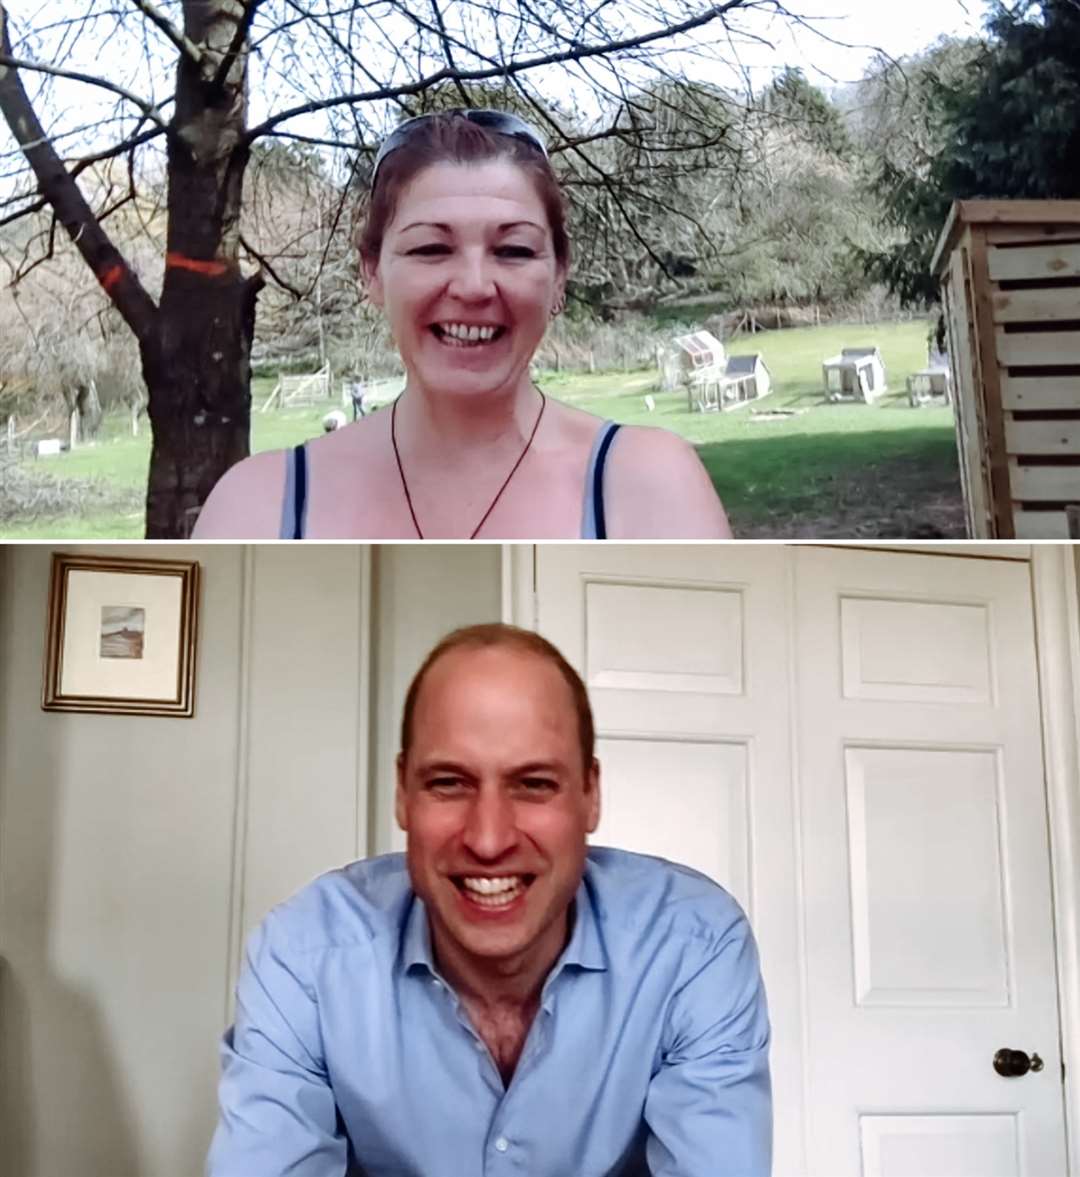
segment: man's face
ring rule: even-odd
[[[564,917],[583,873],[587,834],[595,830],[599,819],[599,778],[595,760],[587,773],[582,764],[576,713],[569,687],[554,664],[536,654],[499,646],[454,650],[439,659],[426,673],[413,717],[412,746],[404,763],[399,757],[395,815],[407,835],[407,860],[414,889],[427,905],[434,933],[476,958],[508,961],[534,948],[539,951],[565,928]]]

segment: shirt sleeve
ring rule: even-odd
[[[290,950],[272,915],[251,935],[238,987],[235,1024],[224,1035],[221,1048],[220,1112],[207,1163],[207,1177],[344,1177],[348,1163],[348,1141],[339,1128],[336,1104],[326,1070],[314,987],[302,977],[302,958]]]
[[[705,961],[673,997],[667,1017],[660,1068],[649,1085],[644,1114],[648,1130],[646,1152],[651,1177],[768,1177],[771,1171],[772,1137],[772,1101],[768,1064],[769,1022],[756,945],[742,912],[706,955]]]

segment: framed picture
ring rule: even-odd
[[[54,553],[49,597],[42,705],[47,710],[191,717],[194,710],[195,662],[198,612],[199,566],[197,562],[132,558],[103,557]]]

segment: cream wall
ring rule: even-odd
[[[495,549],[189,546],[157,549],[152,556],[200,560],[203,576],[196,710],[194,719],[44,713],[39,706],[50,547],[0,548],[0,1170],[23,1177],[191,1177],[200,1172],[213,1124],[218,1035],[227,1020],[242,938],[266,909],[319,872],[392,843],[389,789],[368,786],[392,781],[396,713],[412,670],[432,641],[453,625],[499,616],[499,556]],[[123,555],[124,548],[64,546],[63,550]]]
[[[373,779],[381,783],[371,794],[371,852],[404,849],[404,837],[393,818],[394,760],[397,752],[401,709],[409,681],[428,651],[443,634],[456,626],[501,620],[501,558],[498,546],[443,546],[436,551],[429,547],[384,545],[373,548],[374,599],[378,625],[374,627],[373,680],[380,688],[373,698],[373,732],[374,738]]]

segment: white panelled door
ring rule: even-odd
[[[749,912],[759,941],[774,1030],[775,1174],[783,1177],[1060,1177],[1066,1172],[1044,787],[1028,567],[1025,563],[846,549],[726,546],[549,546],[536,549],[534,622],[584,674],[597,716],[604,810],[595,841],[670,857],[706,872],[731,890]],[[1000,1047],[1040,1055],[1043,1070],[1005,1079],[992,1068]]]
[[[810,1171],[883,1177],[1058,1177],[1066,1170],[1045,793],[1030,581],[1027,567],[999,561],[805,548],[796,552],[796,635],[798,754],[804,857],[808,1029],[807,1073],[815,1105],[808,1119]],[[1002,1078],[992,1064],[1000,1047],[1041,1057],[1042,1072]]]
[[[785,549],[767,546],[646,546],[594,545],[537,549],[537,628],[566,654],[585,679],[596,716],[603,816],[593,842],[659,855],[689,865],[716,879],[736,897],[750,916],[759,944],[771,1015],[774,1100],[785,1112],[777,1118],[773,1165],[777,1174],[802,1173],[801,1046],[797,943],[796,864],[791,790],[787,573]]]

